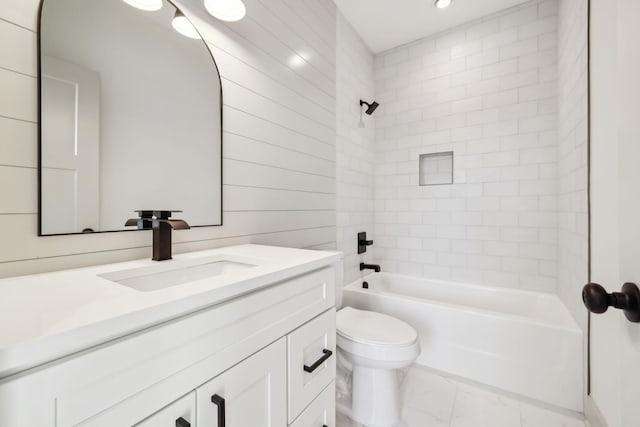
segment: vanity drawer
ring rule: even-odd
[[[317,317],[288,335],[287,341],[288,351],[288,418],[290,423],[335,379],[336,365],[336,312],[332,309]]]
[[[181,398],[152,415],[148,418],[135,425],[135,427],[196,427],[196,393],[194,391]]]
[[[335,420],[335,382],[331,382],[329,386],[309,405],[290,427],[336,427]]]

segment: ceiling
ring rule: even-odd
[[[378,53],[425,37],[513,6],[526,2],[528,0],[454,0],[451,6],[445,9],[439,9],[434,6],[434,0],[335,0],[338,7],[346,18],[353,26],[374,53]]]

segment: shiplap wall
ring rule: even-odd
[[[368,239],[375,239],[374,228],[373,193],[374,189],[375,116],[364,116],[365,128],[359,128],[360,112],[359,100],[363,99],[370,102],[374,99],[375,86],[374,81],[374,56],[348,21],[338,11],[337,28],[337,163],[337,246],[344,254],[344,282],[348,284],[360,277],[359,262],[373,260],[371,248],[366,254],[357,255],[357,232],[368,231]]]
[[[336,9],[332,0],[245,0],[248,16],[238,23],[224,24],[207,15],[200,0],[183,0],[175,2],[187,12],[210,45],[221,73],[224,93],[224,226],[174,232],[174,252],[182,252],[248,242],[320,249],[335,247],[336,107]],[[5,277],[150,256],[151,235],[149,231],[51,237],[37,237],[37,78],[36,37],[38,0],[1,0],[0,9],[0,277]],[[187,191],[199,192],[203,189],[195,186]]]

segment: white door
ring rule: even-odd
[[[235,366],[197,389],[197,422],[198,426],[217,427],[283,427],[287,426],[286,375],[286,337],[276,342]]]
[[[608,292],[619,292],[624,282],[640,283],[640,24],[640,0],[593,0],[591,4],[591,88],[592,130],[591,147],[592,281],[602,284]],[[640,323],[632,323],[627,320],[622,311],[610,308],[605,314],[591,316],[590,341],[591,357],[591,397],[609,427],[640,427]]]
[[[42,59],[42,83],[41,106],[43,114],[41,159],[42,163],[42,204],[41,209],[43,234],[60,234],[78,232],[88,228],[99,231],[99,144],[100,140],[99,95],[100,79],[98,74],[90,70],[45,55]]]

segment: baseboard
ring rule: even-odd
[[[584,403],[585,413],[585,418],[587,422],[589,427],[608,427],[608,425],[599,409],[591,396],[587,396]]]

